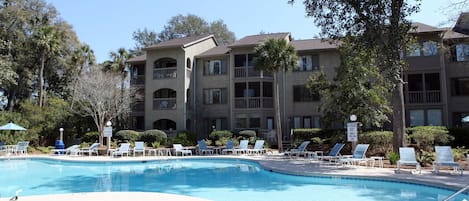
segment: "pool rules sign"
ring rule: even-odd
[[[357,142],[358,140],[358,123],[356,122],[350,122],[352,123],[347,123],[347,140],[350,142]]]

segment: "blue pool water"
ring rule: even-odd
[[[241,160],[215,159],[206,160],[198,159],[153,161],[144,163],[140,162],[90,162],[86,163],[78,162],[68,162],[46,159],[28,159],[24,160],[0,160],[0,199],[11,196],[18,189],[23,189],[21,195],[35,195],[69,193],[89,192],[124,191],[140,191],[179,194],[204,198],[216,201],[235,201],[242,200],[265,201],[286,201],[291,200],[314,201],[342,200],[355,201],[394,201],[410,200],[415,201],[440,200],[454,192],[446,189],[414,184],[390,182],[339,177],[309,177],[280,174],[263,170],[255,163]],[[454,200],[469,199],[465,195]]]

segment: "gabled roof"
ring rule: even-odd
[[[128,62],[141,62],[146,61],[146,54],[141,55],[137,56],[131,58],[126,61]]]
[[[150,46],[146,48],[142,48],[145,50],[161,49],[168,48],[176,48],[178,47],[185,48],[203,41],[211,39],[216,43],[214,44],[218,44],[213,34],[209,34],[211,35],[198,36],[186,37],[182,38],[178,38],[166,41]]]
[[[338,45],[334,43],[332,43],[326,40],[320,39],[308,39],[306,40],[295,40],[291,41],[291,44],[294,46],[296,51],[313,50],[318,50],[337,49],[338,47]]]
[[[447,40],[448,39],[456,39],[469,38],[469,35],[467,35],[453,31],[454,29],[453,30],[449,29],[444,33],[443,39]]]
[[[464,12],[462,13],[461,13],[457,21],[455,27],[454,25],[453,31],[464,34],[469,35],[469,12]]]
[[[244,37],[239,40],[236,41],[228,46],[229,47],[236,47],[251,46],[255,46],[261,43],[267,39],[270,38],[287,38],[291,40],[291,37],[289,32],[284,32],[282,33],[274,33],[268,34],[252,35]]]
[[[439,32],[443,32],[446,30],[444,29],[438,28],[425,24],[417,22],[413,22],[412,25],[412,26],[416,28],[410,30],[410,33],[422,33]]]
[[[221,46],[217,46],[210,49],[196,56],[197,57],[205,57],[216,56],[228,54],[227,53],[231,50],[225,45]]]

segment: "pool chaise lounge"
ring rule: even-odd
[[[415,152],[414,148],[410,147],[400,147],[399,150],[400,159],[397,162],[397,171],[400,171],[400,169],[402,165],[406,165],[415,166],[417,171],[421,174],[421,167],[419,161],[418,163],[415,156]]]
[[[248,148],[248,153],[251,154],[262,154],[266,153],[266,149],[264,149],[264,145],[265,141],[263,140],[256,140],[254,147],[255,148],[249,149]]]
[[[183,156],[192,155],[192,151],[188,149],[187,149],[180,144],[173,144],[173,147],[175,151],[175,155],[178,156],[180,152],[181,156]]]
[[[352,156],[350,157],[346,156],[342,156],[338,161],[339,164],[351,165],[352,166],[358,165],[361,163],[367,163],[368,161],[368,159],[366,157],[366,152],[369,146],[369,144],[358,144],[355,148],[355,149]]]
[[[285,155],[289,156],[291,159],[291,157],[296,155],[299,156],[302,154],[307,154],[307,152],[306,148],[310,143],[310,141],[304,141],[298,146],[299,147],[295,149],[291,149],[285,152]]]
[[[212,155],[214,154],[214,150],[208,148],[206,143],[205,140],[201,140],[197,141],[199,148],[198,146],[198,150],[199,154],[203,155],[208,154]]]
[[[454,161],[454,159],[451,148],[450,146],[435,146],[436,158],[436,159],[433,163],[433,169],[434,173],[439,173],[440,169],[440,167],[449,167],[453,168],[453,172],[458,174],[463,175],[463,169],[460,165],[460,164]]]
[[[81,155],[86,154],[90,155],[88,156],[93,156],[91,155],[96,154],[98,157],[98,148],[100,144],[101,143],[94,143],[90,146],[91,147],[85,148],[80,149],[78,153]]]
[[[129,156],[130,148],[130,143],[121,143],[119,148],[118,149],[118,150],[111,152],[111,156],[113,157],[120,156],[125,156],[123,155]]]

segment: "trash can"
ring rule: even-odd
[[[64,150],[64,144],[62,140],[56,140],[55,145],[55,149],[58,150]],[[59,155],[64,154],[64,151],[58,151],[55,153]]]

